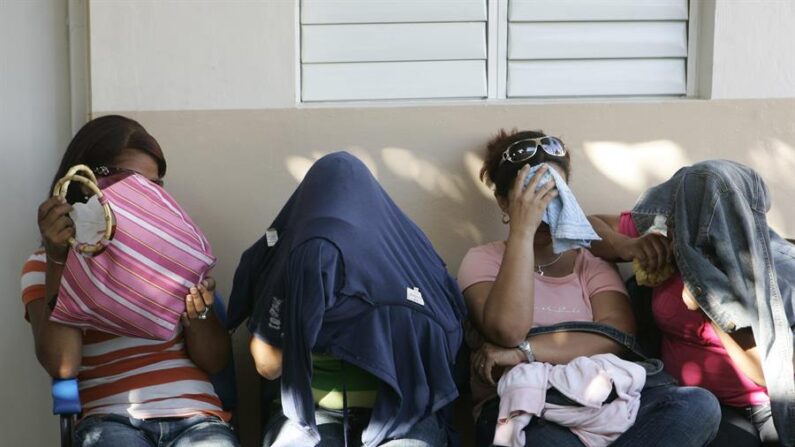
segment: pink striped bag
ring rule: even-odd
[[[76,166],[56,185],[56,193],[65,196],[70,181],[79,181],[94,191],[105,210],[107,230],[100,242],[90,245],[70,240],[73,249],[66,262],[57,301],[50,319],[64,324],[126,336],[164,340],[174,338],[181,315],[185,310],[185,299],[190,287],[200,282],[216,262],[206,237],[185,212],[165,190],[139,174],[131,174],[100,190],[95,177],[88,167]]]

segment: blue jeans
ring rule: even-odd
[[[433,414],[414,425],[409,432],[399,439],[386,440],[379,446],[388,447],[438,447],[447,445],[447,436],[446,429],[438,414]],[[319,408],[315,412],[315,418],[322,441],[316,447],[341,447],[345,446],[343,431],[343,418],[342,411],[330,410]],[[350,446],[361,446],[361,434],[369,422],[369,410],[359,409],[351,409],[349,416],[350,432],[348,442]],[[270,419],[266,425],[263,443],[263,447],[270,447],[283,434],[288,421],[286,416],[278,410]]]
[[[75,445],[85,447],[194,447],[198,446],[213,447],[235,447],[239,445],[230,425],[215,417],[200,415],[184,418],[157,418],[144,420],[118,415],[104,415],[100,416],[90,416],[81,421],[75,428]]]
[[[700,388],[666,385],[644,389],[641,395],[641,405],[634,425],[617,439],[611,446],[618,447],[668,447],[702,447],[708,444],[716,435],[721,417],[721,412],[717,399],[709,392]],[[526,446],[541,447],[585,447],[581,440],[567,428],[538,418],[534,418],[525,430]],[[484,406],[476,425],[476,447],[491,447],[495,429],[499,402],[495,399]]]

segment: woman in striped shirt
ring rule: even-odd
[[[66,241],[75,234],[74,223],[69,217],[72,203],[81,199],[81,192],[75,188],[66,199],[50,198],[41,204],[38,211],[38,223],[44,245],[25,262],[21,278],[22,298],[33,333],[37,358],[46,371],[54,378],[78,377],[83,412],[75,431],[76,443],[83,446],[237,446],[237,441],[228,423],[230,416],[223,408],[207,376],[221,370],[230,356],[230,338],[213,314],[203,312],[213,304],[214,279],[209,278],[192,288],[186,298],[186,311],[182,319],[182,327],[172,340],[162,341],[119,336],[92,330],[85,330],[49,321],[49,317],[56,300],[65,261],[70,254]],[[75,136],[66,151],[52,185],[73,165],[85,164],[92,168],[107,166],[113,171],[134,171],[161,185],[166,171],[166,163],[158,142],[138,123],[122,116],[105,116],[88,122]]]

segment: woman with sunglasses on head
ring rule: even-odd
[[[234,446],[238,444],[229,424],[230,414],[221,409],[221,403],[208,379],[208,374],[220,371],[230,357],[230,338],[211,311],[214,297],[215,281],[209,277],[191,289],[185,300],[186,311],[182,318],[182,327],[171,341],[160,341],[121,336],[59,324],[50,320],[68,256],[76,256],[68,245],[69,238],[75,236],[75,225],[69,214],[74,203],[87,200],[84,189],[72,187],[65,198],[52,197],[44,201],[38,208],[38,222],[43,246],[24,263],[21,281],[22,299],[33,333],[37,358],[45,370],[54,378],[78,377],[82,412],[74,433],[77,446],[182,446],[195,445]],[[158,142],[137,122],[121,116],[105,116],[93,120],[82,127],[68,146],[50,187],[49,192],[73,165],[82,164],[89,166],[101,181],[108,176],[138,174],[161,186],[166,170],[166,162]]]
[[[555,325],[564,322],[600,323],[611,332],[633,333],[635,322],[624,286],[615,268],[581,248],[557,250],[548,224],[541,221],[545,211],[558,196],[554,181],[541,182],[547,171],[553,170],[565,187],[571,172],[570,155],[559,139],[540,132],[528,131],[508,133],[502,131],[488,145],[481,178],[494,189],[494,195],[503,213],[503,222],[509,226],[507,239],[472,248],[461,262],[458,279],[470,312],[467,342],[474,351],[471,360],[471,377],[478,446],[489,446],[494,438],[499,400],[495,383],[517,365],[539,362],[554,365],[568,364],[577,358],[609,353],[622,355],[625,347],[598,333],[577,332],[552,332],[528,336],[531,329]],[[635,421],[612,445],[631,446],[704,446],[714,435],[719,417],[718,405],[713,396],[701,389],[662,385],[643,389]],[[524,428],[526,446],[583,446],[583,441],[568,428],[535,418]],[[528,181],[531,169],[537,170]]]

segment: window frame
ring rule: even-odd
[[[357,100],[304,101],[302,97],[303,84],[302,71],[301,0],[294,0],[295,8],[295,78],[296,82],[295,95],[296,106],[303,108],[323,108],[328,107],[374,105],[393,106],[423,104],[428,105],[444,105],[493,103],[500,104],[590,102],[622,102],[644,100],[670,100],[675,101],[698,98],[704,88],[698,84],[704,83],[704,78],[712,68],[699,62],[704,52],[700,45],[699,33],[703,20],[708,20],[709,11],[702,11],[701,2],[688,0],[687,37],[687,55],[685,61],[685,94],[679,95],[575,96],[523,97],[511,98],[507,97],[508,83],[508,56],[509,0],[486,0],[486,97],[453,99],[439,98]]]

